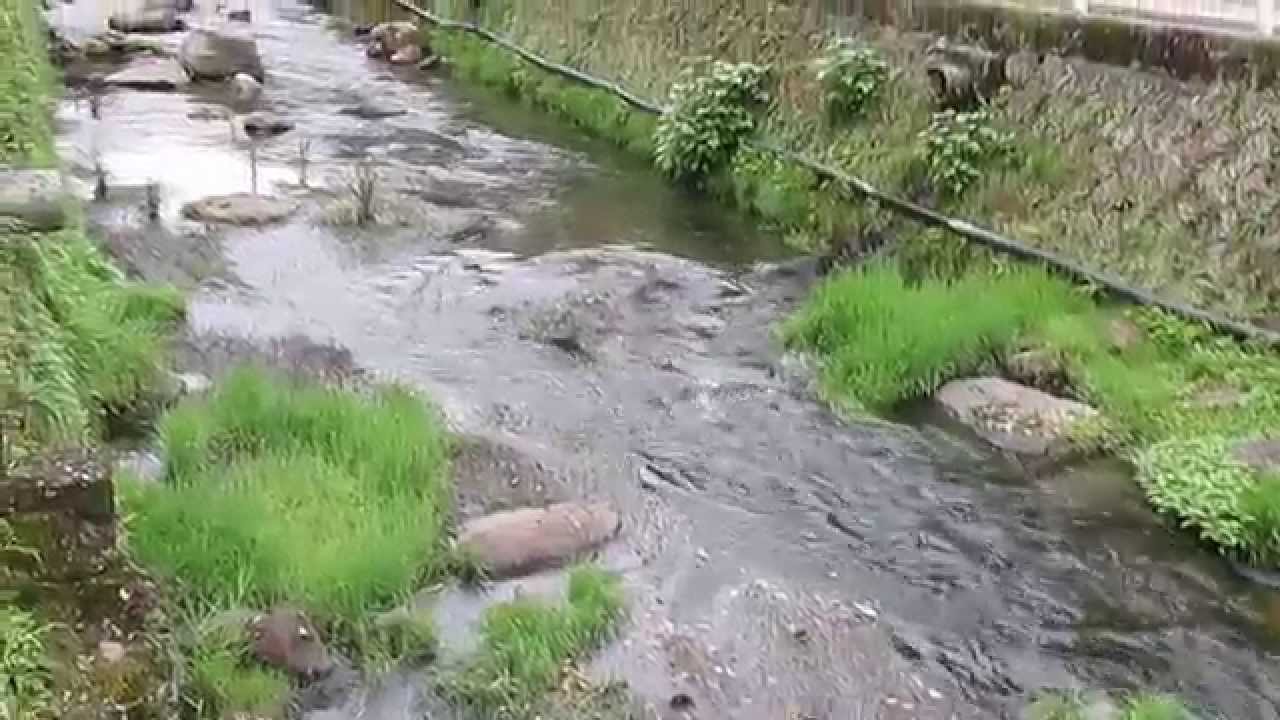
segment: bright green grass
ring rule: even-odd
[[[165,417],[159,427],[168,459],[164,485],[128,488],[129,538],[134,553],[153,571],[178,583],[182,603],[198,614],[233,607],[266,607],[284,600],[302,606],[321,621],[352,629],[372,610],[391,606],[444,566],[444,531],[448,514],[447,437],[438,415],[418,398],[400,389],[381,389],[367,396],[344,390],[293,383],[247,367],[231,374],[209,398],[186,402]]]
[[[36,9],[37,3],[26,0],[0,0],[0,57],[4,58],[5,70],[0,75],[0,164],[49,166],[55,162],[50,104],[57,96],[55,75],[47,60],[46,42]]]
[[[26,611],[6,603],[0,610],[0,717],[13,718],[41,718],[52,702],[50,664],[45,651],[46,628]]]
[[[623,599],[618,577],[597,568],[580,567],[571,571],[567,602],[558,608],[533,599],[523,599],[494,607],[485,616],[482,627],[483,643],[477,655],[463,671],[448,683],[449,694],[458,702],[486,717],[524,717],[532,713],[543,695],[555,688],[565,666],[605,640],[622,614]]]
[[[806,304],[784,327],[784,336],[790,345],[812,351],[821,358],[824,383],[834,399],[872,411],[885,411],[905,400],[928,395],[945,382],[987,366],[1041,318],[1055,313],[1087,310],[1089,301],[1068,285],[1037,269],[1019,268],[1002,273],[971,274],[955,281],[910,282],[891,265],[879,264],[837,275],[817,287]]]
[[[1140,693],[1127,698],[1118,706],[1115,712],[1102,716],[1102,720],[1194,720],[1195,715],[1175,696],[1151,693]],[[1049,693],[1038,698],[1027,708],[1026,715],[1029,720],[1081,720],[1092,719],[1099,716],[1089,712],[1084,700],[1079,696],[1057,693]]]

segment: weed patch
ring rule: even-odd
[[[44,640],[46,629],[33,615],[17,607],[6,604],[0,611],[0,718],[10,719],[40,717],[52,705],[51,670],[45,651]]]
[[[52,67],[48,64],[42,24],[37,16],[36,4],[22,0],[0,0],[0,57],[5,58],[6,70],[0,77],[0,164],[48,166],[56,162],[51,116],[51,104],[57,97],[56,80]]]
[[[168,457],[164,485],[130,487],[126,499],[130,543],[137,556],[153,571],[176,582],[183,606],[197,614],[238,607],[267,607],[283,601],[297,604],[330,627],[353,629],[370,610],[390,607],[442,567],[447,511],[447,437],[439,417],[420,399],[401,389],[380,389],[368,395],[290,382],[247,367],[234,372],[210,397],[184,403],[164,418],[159,429]]]
[[[289,680],[282,673],[262,667],[251,657],[247,633],[239,626],[201,628],[196,642],[187,659],[190,676],[186,703],[195,710],[197,717],[230,717],[283,718],[286,701],[291,690]]]
[[[488,612],[482,626],[483,644],[477,656],[460,673],[448,680],[446,690],[457,703],[486,717],[520,718],[530,716],[545,693],[554,689],[567,665],[603,641],[622,614],[623,600],[617,577],[596,568],[580,567],[571,571],[567,602],[558,608],[533,599],[520,600],[495,607]]]

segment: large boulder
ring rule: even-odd
[[[0,167],[0,220],[13,219],[30,228],[39,231],[52,231],[62,228],[67,221],[67,217],[62,179],[55,170],[23,170]]]
[[[261,226],[284,220],[296,211],[297,205],[289,200],[245,193],[210,197],[189,203],[183,207],[183,215],[189,219],[199,222],[245,226]]]
[[[616,534],[620,526],[620,517],[606,504],[559,503],[542,508],[523,508],[473,519],[462,526],[458,538],[458,547],[493,577],[508,577],[564,564],[608,541]]]
[[[171,91],[186,85],[189,80],[186,72],[178,62],[171,58],[149,58],[135,60],[123,69],[106,77],[104,82],[110,86],[156,91]]]
[[[177,16],[177,12],[171,8],[146,8],[140,10],[115,13],[108,20],[108,27],[112,30],[125,33],[168,33],[180,31],[185,28],[185,23]]]
[[[421,50],[421,33],[413,23],[407,22],[386,22],[375,26],[369,33],[367,51],[368,57],[389,59],[409,47],[415,47]]]
[[[218,80],[231,78],[240,73],[245,73],[261,83],[266,79],[256,40],[244,31],[225,27],[215,28],[194,28],[184,40],[179,51],[179,58],[182,64],[195,80],[206,79]]]
[[[949,414],[968,426],[993,445],[1001,449],[1029,456],[1059,457],[1071,451],[1071,431],[1079,421],[1098,416],[1096,410],[1079,402],[1051,395],[1036,389],[993,376],[952,381],[941,388],[934,397]]]

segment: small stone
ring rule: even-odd
[[[1124,317],[1116,317],[1108,322],[1106,328],[1106,338],[1112,350],[1121,353],[1126,352],[1140,345],[1146,338],[1145,331],[1134,322]]]
[[[303,678],[315,678],[328,672],[333,666],[332,658],[307,618],[300,612],[287,608],[280,608],[268,614],[255,617],[250,624],[254,654],[264,663]]]
[[[703,548],[699,548],[696,553],[697,559],[703,563],[710,561],[710,556],[708,552]]]
[[[262,140],[278,136],[290,131],[294,128],[294,124],[290,121],[274,114],[261,112],[247,114],[238,119],[238,123],[246,136],[255,140]]]
[[[230,195],[216,196],[189,203],[183,209],[184,217],[198,222],[217,223],[244,226],[259,226],[281,221],[293,214],[297,209],[297,205],[289,200],[245,193],[239,193]]]
[[[127,650],[124,645],[118,642],[105,640],[98,643],[97,655],[98,659],[105,664],[115,664],[124,660],[127,655]]]
[[[509,577],[543,568],[561,565],[605,543],[616,535],[621,525],[620,516],[606,504],[559,503],[540,508],[522,508],[469,520],[463,525],[458,536],[458,546],[496,577]]]
[[[687,711],[695,708],[695,703],[692,697],[686,693],[677,693],[670,698],[668,703],[670,708],[677,711]]]
[[[106,77],[104,82],[110,86],[141,90],[162,92],[176,90],[188,84],[189,80],[186,72],[178,62],[171,58],[139,58],[123,69]]]

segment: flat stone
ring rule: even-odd
[[[1069,433],[1075,422],[1097,416],[1097,410],[1078,402],[1050,395],[1042,391],[995,377],[980,377],[953,381],[942,387],[934,397],[950,415],[971,428],[993,445],[1002,449],[1026,455],[1055,456],[1069,451]]]
[[[1271,474],[1280,473],[1280,439],[1274,438],[1260,438],[1238,444],[1231,452],[1232,459],[1252,469],[1256,472]]]
[[[61,229],[67,222],[63,181],[58,172],[53,170],[29,170],[0,167],[0,220],[6,217],[18,220],[24,225],[36,231],[51,231]]]
[[[152,8],[139,11],[117,13],[111,16],[108,21],[109,28],[118,32],[133,33],[170,33],[184,29],[185,25],[173,8]]]
[[[261,83],[266,79],[256,39],[241,29],[230,26],[193,29],[184,40],[179,51],[179,57],[183,65],[194,79],[210,79],[219,80],[233,77],[239,73],[246,73]]]
[[[606,504],[559,503],[542,508],[525,508],[489,515],[469,521],[462,526],[458,538],[459,547],[494,577],[507,577],[565,564],[610,540],[620,529],[620,516]]]
[[[263,663],[301,678],[316,678],[329,672],[334,666],[334,662],[318,632],[302,612],[289,608],[279,608],[267,614],[254,618],[249,625],[254,655]]]
[[[107,85],[141,90],[160,91],[172,91],[184,86],[189,82],[188,74],[176,60],[169,58],[148,58],[135,60],[123,69],[106,77],[105,81]]]
[[[184,216],[194,221],[242,226],[258,226],[278,222],[287,218],[297,210],[297,204],[287,199],[243,193],[210,197],[184,205],[183,212]]]

